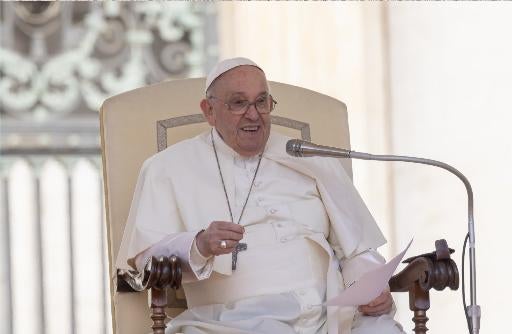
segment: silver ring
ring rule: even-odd
[[[225,240],[221,240],[220,243],[220,248],[225,249],[227,248],[227,242]]]

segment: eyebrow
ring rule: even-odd
[[[245,98],[246,94],[243,92],[235,92],[231,94],[230,94],[229,98],[235,97],[239,95],[243,95]],[[263,95],[269,95],[271,94],[267,91],[263,91],[261,92],[256,96],[259,97]]]

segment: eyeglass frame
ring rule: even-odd
[[[270,108],[268,112],[261,112],[256,105],[257,101],[251,102],[247,100],[244,101],[250,102],[246,106],[242,108],[238,111],[233,110],[228,102],[227,104],[226,101],[218,97],[212,95],[208,96],[206,96],[206,99],[215,99],[221,101],[233,115],[242,115],[246,113],[252,105],[259,114],[270,114],[275,108],[275,107],[278,103],[273,97],[270,93],[269,95],[268,93],[267,98],[270,97]]]

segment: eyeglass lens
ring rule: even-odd
[[[245,113],[248,109],[253,104],[259,113],[268,113],[272,111],[275,103],[271,95],[264,96],[257,98],[252,104],[247,100],[243,100],[239,99],[227,102],[227,104],[230,110],[236,113]]]

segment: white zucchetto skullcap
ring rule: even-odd
[[[235,57],[237,58],[232,58],[221,61],[215,65],[206,78],[205,89],[205,93],[215,79],[216,79],[224,73],[236,67],[245,65],[254,66],[258,68],[263,71],[256,63],[251,60],[247,58],[239,57]]]

